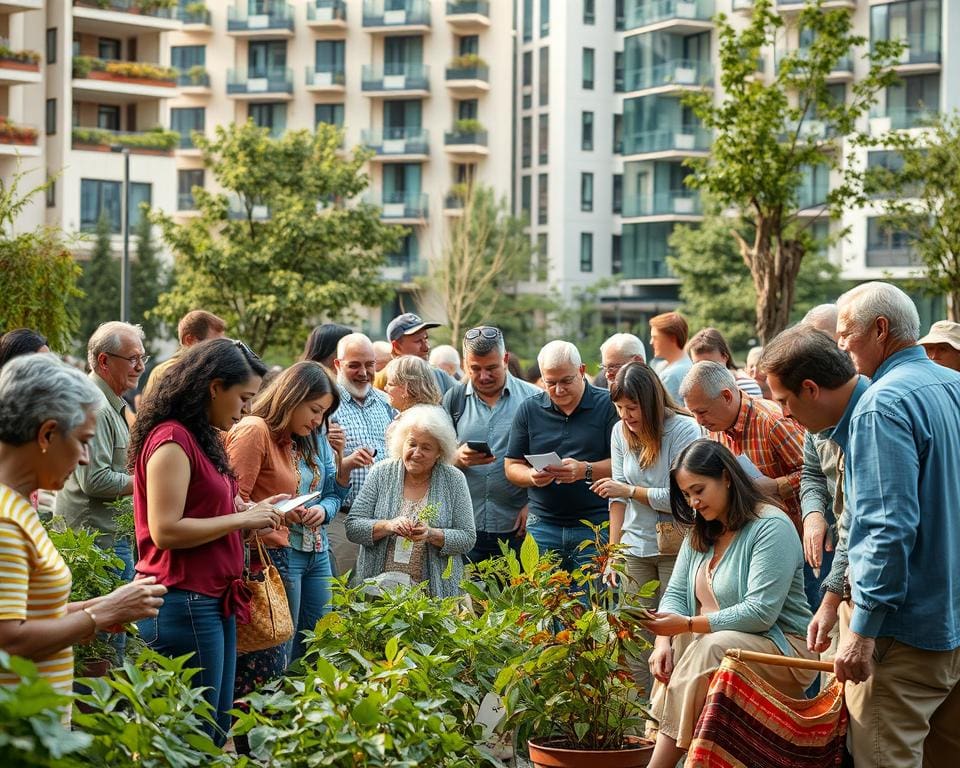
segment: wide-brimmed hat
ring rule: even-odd
[[[919,340],[919,345],[944,344],[948,344],[956,350],[960,352],[960,323],[947,320],[944,320],[933,323],[928,334]]]

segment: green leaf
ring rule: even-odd
[[[539,548],[533,536],[528,531],[521,546],[520,555],[520,560],[525,574],[529,575],[534,572],[539,561]]]
[[[388,641],[385,648],[385,658],[392,663],[396,658],[399,645],[399,638],[396,636],[392,636]]]
[[[355,705],[351,712],[352,718],[362,725],[372,725],[379,721],[379,714],[377,705],[370,696],[362,700]]]

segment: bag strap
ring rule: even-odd
[[[465,409],[466,403],[466,384],[458,383],[447,392],[443,399],[443,406],[450,416],[453,424],[454,430],[456,432],[458,423]]]
[[[255,540],[259,558],[260,558],[261,566],[265,569],[269,566],[273,565],[272,560],[259,535],[255,535]]]

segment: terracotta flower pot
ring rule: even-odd
[[[533,740],[528,741],[530,760],[536,768],[594,768],[601,765],[605,768],[643,768],[648,765],[653,753],[654,744],[638,737],[626,737],[627,742],[636,745],[626,749],[597,751],[573,749],[552,745],[548,739],[538,743]]]

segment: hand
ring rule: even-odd
[[[430,531],[431,530],[428,525],[420,521],[412,522],[407,534],[407,538],[411,541],[416,542],[426,542]]]
[[[671,637],[688,631],[688,617],[683,616],[671,613],[662,613],[654,612],[655,619],[641,622],[644,627],[655,635],[666,637]]]
[[[615,589],[618,585],[619,580],[618,576],[618,572],[614,569],[612,560],[609,560],[606,565],[602,577],[605,584],[612,589]]]
[[[837,610],[838,596],[830,592],[826,592],[818,609],[808,625],[807,642],[809,650],[821,653],[827,650],[831,643],[829,634],[836,624],[838,619]]]
[[[753,480],[753,483],[756,489],[769,496],[775,499],[780,499],[780,493],[779,486],[776,479],[763,476]]]
[[[515,537],[521,539],[525,538],[528,515],[528,506],[525,506],[520,509],[514,527],[516,532]]]
[[[348,473],[358,468],[372,466],[375,462],[375,458],[371,450],[364,448],[359,448],[342,459],[341,465]]]
[[[668,683],[674,667],[674,656],[672,647],[668,644],[656,644],[650,655],[648,662],[651,674],[659,681],[664,684]]]
[[[495,456],[472,450],[465,442],[457,450],[454,463],[457,467],[462,468],[490,464],[496,460]]]
[[[824,515],[820,512],[812,512],[803,519],[803,545],[805,560],[811,568],[820,568],[822,561],[822,554],[824,549],[829,552],[832,548],[831,542],[827,541],[828,526]]]
[[[274,530],[282,525],[284,518],[283,513],[276,509],[270,501],[265,500],[255,504],[239,514],[242,519],[242,523],[241,527],[245,529],[267,529]]]
[[[334,422],[330,422],[328,427],[327,438],[331,446],[336,453],[342,454],[346,441],[346,434],[342,426],[338,423]]]
[[[537,471],[531,467],[530,469],[529,480],[534,487],[543,487],[553,482],[555,478],[553,474],[547,470],[541,471]]]
[[[631,486],[614,480],[610,478],[604,478],[594,482],[590,487],[593,492],[605,499],[620,499],[625,500],[630,498],[632,490]]]
[[[323,507],[315,506],[316,507],[305,508],[301,507],[300,520],[301,524],[309,528],[313,528],[322,525],[326,518],[326,512]]]
[[[572,458],[563,458],[560,465],[547,466],[544,471],[550,473],[557,483],[562,483],[567,484],[575,482],[583,478],[585,470],[582,463]]]
[[[121,625],[145,618],[156,617],[163,602],[163,596],[167,591],[167,587],[156,583],[156,577],[139,577],[132,582],[121,586],[98,601],[94,609],[99,623],[105,626]]]
[[[863,636],[851,631],[849,636],[839,647],[834,662],[834,668],[838,681],[860,683],[868,679],[873,674],[873,654],[875,647],[875,639]]]
[[[403,517],[396,517],[386,521],[385,522],[387,529],[394,535],[401,536],[405,538],[409,538],[409,531],[413,522],[409,518]]]

